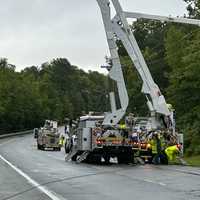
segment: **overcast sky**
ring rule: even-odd
[[[33,65],[39,66],[43,63],[58,57],[65,57],[74,65],[76,65],[86,70],[99,70],[99,66],[105,62],[104,57],[108,52],[108,48],[99,8],[95,0],[0,0],[0,57],[7,57],[9,62],[17,66],[17,70],[21,70],[25,67]],[[182,16],[186,11],[183,0],[120,0],[121,3],[124,9],[130,11],[145,12],[151,14],[169,15],[176,16]]]

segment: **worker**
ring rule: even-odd
[[[137,132],[137,130],[134,130],[131,135],[130,138],[132,142],[138,142],[139,140],[139,136]]]
[[[167,146],[166,139],[165,132],[160,132],[159,136],[161,144],[161,151],[164,151],[165,150]]]
[[[160,164],[160,160],[161,148],[161,142],[159,137],[157,133],[155,133],[157,132],[153,133],[152,138],[149,143],[151,144],[152,152],[152,163],[155,164]]]
[[[128,138],[128,131],[126,129],[126,124],[121,121],[119,127],[120,130],[121,128],[121,134],[123,138]]]
[[[122,129],[126,129],[126,127],[125,123],[121,122],[120,123],[119,128]]]
[[[169,161],[174,161],[175,160],[177,155],[180,151],[180,149],[178,145],[172,145],[174,146],[170,146],[165,149],[165,152]]]
[[[76,146],[77,144],[77,137],[74,133],[71,138],[71,144],[72,146]]]
[[[64,136],[61,136],[59,140],[59,146],[62,147],[64,146],[64,142],[65,138]]]
[[[168,160],[167,156],[165,152],[165,150],[167,146],[166,139],[164,134],[166,133],[162,132],[161,131],[160,138],[160,142],[161,146],[160,157],[159,155],[160,159],[160,164],[168,164]]]

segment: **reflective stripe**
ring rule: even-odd
[[[120,124],[120,129],[126,129],[126,125],[124,124]]]
[[[171,161],[175,159],[176,157],[176,153],[178,153],[178,151],[179,151],[177,146],[175,145],[173,146],[171,146],[165,149],[165,152],[169,160],[171,160]]]

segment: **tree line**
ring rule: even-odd
[[[98,111],[106,111],[108,105],[108,101],[105,97],[108,92],[107,90],[108,81],[107,77],[97,72],[90,71],[87,73],[70,64],[68,60],[64,58],[58,58],[49,63],[45,63],[38,67],[34,66],[26,68],[20,72],[15,72],[15,66],[8,64],[7,59],[1,59],[0,62],[0,132],[2,133],[38,127],[47,119],[57,120],[61,122],[66,118],[75,118],[79,116],[84,112],[86,113],[93,110]]]

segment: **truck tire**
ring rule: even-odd
[[[77,154],[73,155],[75,156],[72,156],[71,160],[74,161],[78,160],[77,159]]]
[[[117,156],[118,162],[118,164],[125,164],[134,163],[134,158],[132,152],[133,151],[129,152],[124,152],[120,154]]]
[[[109,164],[110,162],[110,155],[107,154],[103,156],[104,160],[105,160],[105,164]]]
[[[126,161],[123,155],[124,154],[121,154],[117,156],[118,164],[126,164]]]
[[[86,159],[85,161],[90,164],[100,164],[101,162],[101,155],[97,154],[89,154]]]
[[[97,154],[94,154],[93,157],[93,163],[96,164],[101,164],[101,155]]]

